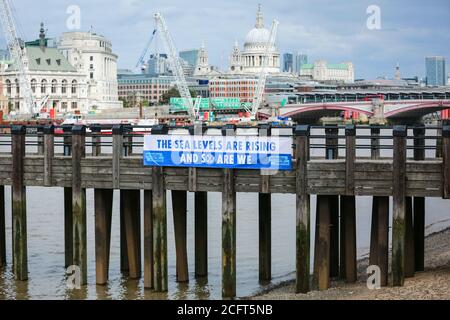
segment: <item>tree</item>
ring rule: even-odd
[[[170,101],[170,98],[179,98],[180,96],[180,94],[177,88],[176,87],[172,87],[165,93],[161,96],[160,103],[164,105],[168,105]],[[191,97],[194,98],[198,97],[197,96],[197,94],[195,90],[191,89],[189,89]]]

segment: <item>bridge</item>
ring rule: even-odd
[[[338,116],[345,112],[349,112],[357,115],[362,114],[366,115],[370,119],[375,119],[380,122],[401,120],[404,121],[417,121],[425,115],[448,109],[450,109],[450,99],[429,99],[407,100],[399,100],[391,101],[379,99],[374,99],[370,101],[342,102],[327,102],[296,104],[290,104],[285,107],[280,109],[280,116],[289,117],[298,122],[302,122],[316,120],[326,116]],[[269,114],[269,110],[262,110],[262,114]]]

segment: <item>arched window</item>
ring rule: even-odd
[[[76,94],[77,92],[77,81],[75,80],[72,81],[71,92],[72,94]]]
[[[12,91],[12,85],[10,80],[8,78],[6,81],[7,90],[7,94],[10,95],[11,95]]]
[[[37,82],[36,79],[32,79],[31,82],[31,88],[33,93],[36,93]]]
[[[62,80],[61,92],[62,94],[66,94],[67,92],[67,82],[68,84],[67,80],[63,79],[65,80]]]
[[[57,90],[57,80],[52,80],[51,88],[51,92],[52,94],[56,94]]]
[[[47,82],[44,78],[41,82],[41,94],[46,94],[47,84]]]
[[[18,96],[20,93],[20,87],[19,80],[17,79],[15,79],[16,93]]]

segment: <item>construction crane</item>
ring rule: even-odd
[[[188,107],[188,114],[194,124],[198,119],[198,113],[200,106],[200,101],[201,97],[196,99],[195,106],[191,96],[184,73],[181,61],[177,50],[175,46],[172,38],[167,27],[165,20],[161,13],[156,13],[154,16],[158,31],[159,31],[166,46],[168,53],[168,61],[175,78],[175,83],[177,87],[181,97]]]
[[[255,94],[252,102],[252,106],[250,116],[252,120],[256,120],[257,113],[259,109],[262,104],[267,78],[267,68],[269,61],[270,53],[275,45],[276,38],[279,22],[274,19],[271,29],[268,41],[266,44],[266,50],[262,60],[262,66],[260,74],[258,80],[257,86],[255,89]]]
[[[155,28],[152,33],[150,38],[145,47],[136,65],[136,69],[137,68],[141,67],[141,69],[145,69],[145,57],[146,57],[152,42],[155,38],[156,37],[157,29]]]
[[[12,12],[10,0],[0,0],[0,18],[8,50],[18,69],[19,79],[19,85],[26,104],[27,111],[24,113],[34,115],[36,111],[36,100],[33,94],[30,82],[28,80],[28,61],[26,55],[26,50],[25,45],[19,37],[17,31],[16,24]]]

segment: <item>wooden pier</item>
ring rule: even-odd
[[[112,136],[103,135],[101,126],[78,126],[59,128],[49,125],[42,128],[15,126],[2,128],[0,136],[0,153],[0,267],[6,265],[5,232],[5,186],[12,186],[12,252],[13,270],[17,280],[28,280],[27,225],[26,187],[64,187],[64,206],[65,266],[76,265],[80,267],[82,284],[87,284],[87,244],[86,189],[94,189],[96,281],[99,285],[107,284],[109,271],[113,190],[120,190],[120,216],[121,270],[134,279],[144,276],[144,287],[159,292],[168,291],[167,222],[167,191],[172,192],[172,200],[176,256],[176,278],[180,283],[189,281],[186,222],[187,192],[195,192],[195,277],[206,277],[208,273],[207,206],[208,192],[222,192],[222,292],[224,299],[236,296],[236,247],[240,245],[236,241],[236,193],[259,193],[259,278],[261,282],[271,281],[271,270],[277,267],[271,263],[271,220],[277,218],[271,214],[271,194],[296,194],[296,291],[303,294],[313,289],[329,289],[331,278],[342,278],[349,282],[356,282],[356,218],[356,196],[373,196],[370,261],[381,268],[381,285],[402,286],[405,278],[424,268],[425,197],[450,198],[450,126],[435,128],[397,126],[393,127],[339,127],[335,126],[315,127],[300,124],[292,128],[272,128],[264,124],[258,128],[258,136],[287,134],[293,137],[294,170],[268,172],[260,170],[153,167],[143,167],[142,134],[133,133],[133,128],[117,125],[112,128]],[[202,134],[214,129],[224,135],[245,134],[245,129],[229,125],[223,128],[186,129],[186,134]],[[393,198],[392,236],[392,267],[388,270],[389,242],[389,197]],[[311,195],[317,195],[316,221],[310,222]],[[169,134],[169,130],[184,130],[155,125],[151,134]],[[427,149],[441,148],[442,157],[425,157]],[[315,251],[310,253],[311,225],[315,228]],[[437,131],[439,136],[429,137],[427,130]],[[314,257],[313,277],[310,271],[312,253]],[[369,156],[361,156],[357,153],[365,148]],[[389,150],[387,158],[379,152],[384,149]],[[141,212],[141,191],[143,191],[143,212]],[[312,129],[322,133],[313,136]],[[141,214],[144,224],[141,236]],[[144,253],[142,267],[141,245]],[[313,150],[321,154],[315,157]],[[369,144],[357,143],[364,140]]]

